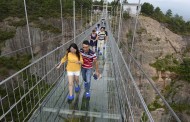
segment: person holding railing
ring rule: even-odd
[[[66,67],[67,73],[69,84],[69,91],[68,100],[73,100],[74,98],[73,89],[74,81],[76,81],[76,83],[75,92],[79,92],[80,90],[79,81],[79,77],[81,69],[81,65],[83,64],[83,59],[81,53],[79,51],[78,46],[74,43],[72,43],[67,50],[66,54],[61,60],[61,61],[57,67],[58,70],[61,66],[63,64],[67,61],[67,65]]]

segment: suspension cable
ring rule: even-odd
[[[139,8],[140,4],[140,0],[139,0],[138,7],[136,14],[135,23],[135,27],[133,33],[132,45],[131,50],[131,55],[133,51],[133,50],[134,46],[133,48],[135,37],[136,31],[138,18],[139,14],[139,10],[140,6]]]
[[[28,19],[27,11],[26,4],[26,0],[24,0],[25,14],[27,24],[28,38],[30,46],[31,53],[32,59],[33,60],[34,59],[32,46],[31,47],[32,43],[31,40],[30,31]]]
[[[120,40],[120,35],[121,29],[122,17],[121,19],[122,14],[123,4],[123,0],[120,0],[121,4],[120,2],[120,15],[119,24],[118,35],[118,39],[117,43],[119,44]]]
[[[74,36],[74,44],[76,41],[75,37],[76,35],[76,31],[75,18],[75,0],[73,0],[73,22],[74,34],[73,32]]]
[[[60,0],[60,4],[61,12],[61,18],[62,30],[62,36],[63,34],[63,11],[62,0]]]

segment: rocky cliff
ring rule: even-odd
[[[47,19],[39,18],[38,21],[30,22],[30,26],[31,42],[33,46],[34,54],[42,53],[40,56],[43,54],[44,54],[51,50],[57,46],[62,43],[64,43],[69,40],[73,36],[72,27],[72,20],[68,19],[64,19],[64,27],[63,25],[64,30],[62,31],[66,32],[63,34],[65,35],[60,38],[52,38],[61,34],[61,23],[60,19],[52,19],[54,18]],[[26,26],[20,26],[16,27],[11,25],[11,23],[16,21],[17,22],[22,21],[18,18],[14,18],[10,17],[11,18],[8,18],[4,21],[0,23],[1,26],[0,26],[2,30],[14,30],[15,32],[15,36],[12,38],[5,41],[5,46],[1,48],[1,53],[2,55],[13,51],[16,50],[29,46],[28,34]],[[80,33],[80,21],[78,21],[76,25],[77,31],[77,33]],[[31,52],[29,48],[26,49],[19,52],[19,53],[22,52],[27,53]]]
[[[1,22],[0,23],[0,32],[6,32],[0,35],[0,37],[3,37],[8,38],[7,40],[0,38],[0,55],[6,57],[1,57],[0,60],[0,81],[15,73],[18,70],[24,67],[32,62],[28,56],[29,55],[31,55],[30,46],[28,38],[28,33],[25,20],[20,18],[14,17],[10,17]],[[38,20],[33,20],[33,21],[29,23],[30,27],[30,31],[32,47],[34,56],[34,60],[46,54],[57,47],[73,38],[73,23],[72,18],[64,19],[63,22],[63,32],[64,32],[62,36],[61,35],[61,22],[59,18],[51,18],[47,19],[41,18],[36,19]],[[26,65],[18,64],[17,65],[18,59],[14,59],[17,61],[9,60],[12,58],[18,57],[18,53],[20,55],[27,55],[24,60],[29,63],[25,63]],[[82,32],[80,20],[76,20],[76,34],[78,34]],[[14,35],[10,36],[10,33]],[[11,64],[11,66],[8,65]],[[15,62],[14,64],[12,63]],[[17,66],[12,66],[15,65]]]
[[[177,62],[181,62],[184,55],[185,49],[189,53],[187,50],[189,41],[189,37],[183,37],[174,33],[168,29],[162,24],[151,18],[142,16],[139,17],[136,34],[134,44],[134,55],[136,59],[140,62],[145,72],[155,81],[154,83],[155,85],[163,95],[175,111],[182,121],[187,122],[190,120],[189,110],[190,110],[189,100],[190,96],[190,91],[186,88],[190,87],[190,83],[186,81],[179,80],[175,80],[174,73],[169,71],[165,72],[158,71],[153,67],[149,64],[155,63],[158,59],[162,59],[168,56],[175,58]],[[141,92],[147,96],[145,100],[152,112],[151,112],[153,116],[157,122],[161,122],[167,120],[166,111],[162,108],[163,104],[159,99],[155,97],[158,96],[153,92],[149,83],[145,79],[142,86],[148,87]],[[123,26],[122,41],[128,45],[128,49],[130,50],[130,46],[132,41],[132,36],[134,28],[134,22],[136,21],[132,18],[123,22]],[[126,48],[121,48],[126,51]],[[159,105],[159,107],[156,108],[156,105]]]

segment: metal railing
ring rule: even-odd
[[[115,56],[113,61],[115,65],[116,75],[118,86],[122,86],[119,88],[120,94],[121,92],[120,98],[122,104],[121,105],[123,112],[126,116],[124,117],[129,121],[160,121],[169,122],[173,120],[178,121],[176,122],[181,122],[177,115],[176,114],[167,102],[155,85],[153,80],[147,75],[140,64],[133,55],[130,54],[126,48],[125,44],[121,42],[118,45],[115,40],[115,39],[111,33],[110,31],[109,39],[112,44],[112,52]],[[159,113],[160,115],[159,116],[155,113]],[[127,103],[127,108],[126,106]]]
[[[42,57],[38,59],[31,64],[21,70],[8,78],[0,82],[0,121],[27,121],[33,112],[38,109],[42,105],[42,101],[47,95],[54,86],[58,84],[58,82],[62,77],[65,67],[60,70],[56,70],[56,65],[64,55],[66,50],[69,46],[75,40],[73,39],[58,47]],[[176,115],[164,99],[148,77],[142,69],[139,64],[134,57],[129,54],[125,57],[123,55],[110,30],[108,30],[109,35],[109,39],[111,47],[111,53],[113,57],[113,61],[112,59],[115,75],[115,84],[117,88],[118,96],[118,101],[119,99],[121,113],[124,121],[136,122],[137,121],[148,121],[152,122],[157,121],[170,121],[174,119],[180,122],[179,118]],[[151,104],[150,98],[154,98],[155,97],[149,96],[149,92],[155,92],[162,100],[168,109],[166,116],[160,119],[152,115],[149,105]],[[90,28],[76,37],[76,42],[80,47],[83,39],[87,38],[96,24]],[[130,64],[130,68],[127,66],[130,59]],[[147,83],[150,86],[147,89]],[[106,24],[108,29],[109,29],[108,24]],[[145,83],[141,84],[142,80]]]
[[[119,48],[111,32],[110,32],[109,39],[111,42],[111,50],[113,57],[113,61],[115,73],[115,78],[117,82],[116,84],[119,88],[118,90],[119,94],[120,106],[124,120],[126,121],[130,121],[134,122],[139,121],[144,121],[148,119],[148,121],[152,122],[154,121],[146,105],[135,81],[129,69]]]
[[[21,70],[4,80],[0,82],[0,121],[27,121],[33,112],[40,106],[43,99],[55,85],[59,80],[62,75],[65,68],[63,68],[60,70],[56,70],[56,65],[61,59],[64,55],[66,51],[70,44],[74,42],[74,39],[72,39],[43,56]],[[95,28],[96,24],[95,25],[91,27],[82,33],[75,37],[76,42],[79,46],[79,48],[82,43],[81,43],[84,39],[88,37],[92,30],[93,29]]]

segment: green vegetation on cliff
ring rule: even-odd
[[[168,9],[165,14],[163,13],[159,7],[153,8],[155,7],[151,4],[146,2],[142,5],[141,11],[143,15],[149,16],[158,21],[165,24],[165,26],[169,28],[169,29],[175,33],[185,35],[190,35],[190,21],[184,21],[183,17],[177,14],[173,15],[171,9]]]
[[[60,0],[26,0],[27,10],[29,18],[31,16],[35,17],[60,17]],[[24,5],[24,1],[22,0],[0,0],[0,21],[10,16],[13,17],[17,17],[21,18],[25,17]],[[81,12],[80,9],[82,4],[84,13],[86,10],[86,9],[90,10],[92,2],[90,1],[92,0],[85,0],[79,1],[81,0],[76,0],[76,13],[80,13]],[[73,1],[71,0],[62,0],[63,10],[63,14],[66,15],[66,13],[72,15],[73,3]],[[95,3],[96,4],[101,4],[102,2],[103,1],[98,2],[97,0]]]
[[[165,56],[165,58],[159,59],[155,62],[156,63],[150,64],[150,65],[155,68],[159,71],[167,71],[174,72],[176,74],[176,78],[190,82],[190,58],[183,58],[183,60],[180,64],[179,61],[178,62],[176,58],[174,58],[172,57],[174,56],[169,55]]]

